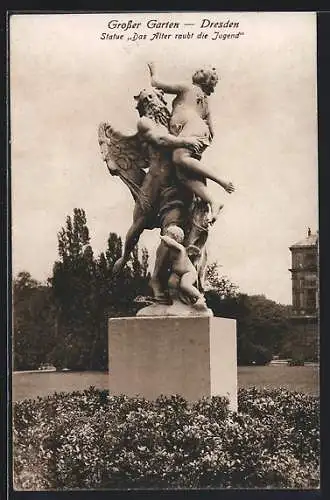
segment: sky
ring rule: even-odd
[[[224,210],[209,235],[210,262],[217,260],[223,273],[245,293],[264,294],[269,298],[285,304],[291,304],[290,245],[304,238],[309,226],[314,233],[318,228],[318,208],[316,54],[316,18],[314,13],[270,13],[202,12],[198,13],[63,14],[13,15],[10,21],[10,84],[13,275],[25,269],[36,279],[43,281],[51,275],[53,263],[57,258],[57,234],[75,207],[85,208],[93,250],[96,255],[105,250],[109,231],[124,236],[132,220],[133,200],[126,186],[117,178],[110,176],[101,158],[97,137],[98,124],[105,120],[124,133],[135,133],[138,115],[132,97],[149,84],[147,61],[155,61],[162,77],[172,81],[190,80],[192,73],[200,66],[211,65],[216,67],[220,78],[215,94],[209,100],[215,131],[214,141],[202,157],[217,173],[235,185],[236,191],[229,195],[214,183],[208,182],[212,193],[223,200]],[[159,240],[159,229],[143,233],[140,245],[148,247],[152,263]],[[200,28],[203,18],[215,22],[238,21],[238,28]],[[139,29],[107,29],[109,20],[141,22]],[[147,20],[179,22],[179,28],[147,28]],[[102,32],[124,34],[124,40],[101,40]],[[226,40],[214,39],[215,32],[241,35]],[[150,40],[155,32],[172,34],[171,39]],[[193,33],[190,39],[174,39],[174,33]],[[135,41],[126,40],[135,32],[148,38]],[[209,35],[205,40],[196,38],[202,32]]]

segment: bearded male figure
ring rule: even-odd
[[[202,288],[202,275],[206,264],[203,250],[208,231],[207,218],[207,206],[199,201],[194,203],[192,193],[177,179],[172,160],[173,149],[182,147],[189,148],[198,156],[203,146],[197,137],[177,137],[169,134],[168,129],[170,115],[162,91],[155,89],[143,89],[136,98],[139,117],[137,125],[138,133],[132,136],[126,136],[116,131],[107,123],[102,123],[99,128],[99,142],[103,157],[111,174],[119,176],[128,186],[135,200],[133,222],[127,233],[123,255],[116,263],[113,270],[114,274],[119,273],[129,259],[130,254],[144,229],[160,227],[162,235],[168,226],[179,226],[184,230],[186,237],[185,247],[200,247],[201,252],[193,252],[192,260],[199,272],[199,288]],[[155,266],[150,284],[156,301],[162,303],[169,303],[167,281],[169,273],[166,261],[168,249],[162,240],[157,250]],[[203,265],[198,264],[202,261]]]

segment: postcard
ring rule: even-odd
[[[316,13],[308,12],[160,12],[54,13],[12,13],[9,18],[9,54],[13,307],[13,478],[15,490],[250,488],[319,488],[318,285],[318,176]]]

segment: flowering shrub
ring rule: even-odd
[[[319,487],[319,401],[314,397],[282,390],[262,391],[253,388],[239,390],[239,413],[229,412],[227,399],[219,397],[204,398],[193,404],[179,396],[161,397],[154,401],[124,396],[109,396],[107,392],[91,388],[83,392],[62,393],[35,400],[24,400],[14,404],[14,476],[16,489],[49,489],[186,488],[309,488]]]

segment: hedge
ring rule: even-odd
[[[230,412],[226,398],[216,397],[205,398],[190,404],[181,396],[161,397],[154,401],[124,396],[109,396],[108,392],[91,388],[83,392],[59,393],[35,400],[24,400],[14,404],[13,453],[14,489],[33,490],[44,490],[148,488],[319,488],[319,399],[312,396],[279,389],[274,390],[240,389],[238,395],[239,413]]]

